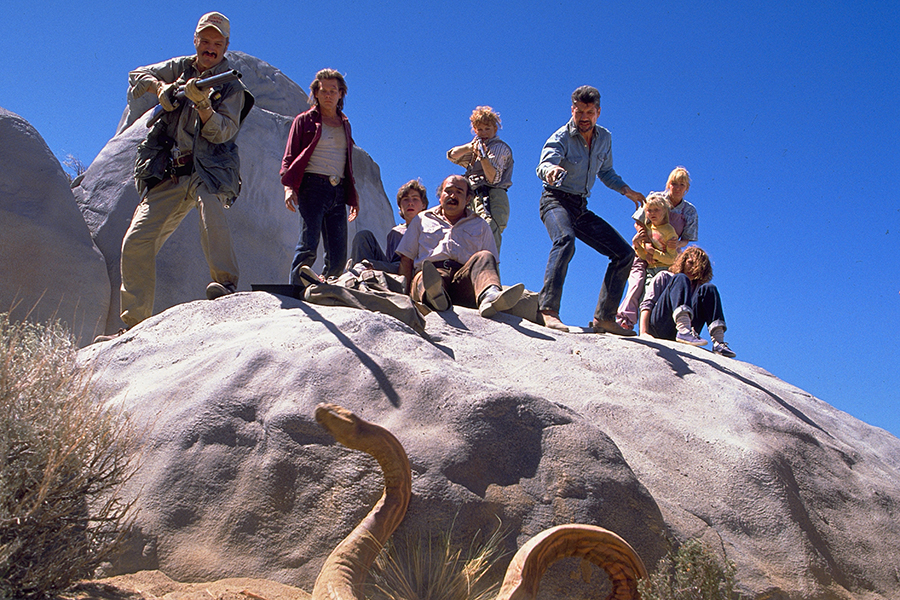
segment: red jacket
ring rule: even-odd
[[[282,184],[297,189],[300,185],[308,163],[322,133],[321,116],[317,107],[315,106],[295,117],[289,134],[280,172]],[[343,183],[345,191],[345,204],[354,207],[358,207],[358,196],[356,191],[352,168],[352,150],[354,143],[352,139],[349,121],[344,114],[340,113],[347,142],[347,155]]]

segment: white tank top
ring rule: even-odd
[[[342,126],[334,127],[323,124],[321,136],[310,158],[305,171],[309,173],[313,173],[340,178],[344,176],[347,151],[347,143],[345,134]]]

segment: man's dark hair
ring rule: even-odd
[[[598,107],[600,107],[600,92],[594,87],[585,85],[577,88],[572,95],[572,102],[573,106],[577,102],[588,104],[594,104]]]
[[[467,188],[467,192],[466,194],[467,200],[471,200],[474,197],[475,193],[469,181],[466,177],[459,175],[450,175],[443,179],[439,185],[437,189],[437,194],[438,198],[440,198],[445,182],[452,177],[458,177],[465,181]]]
[[[428,207],[427,191],[423,184],[418,180],[411,180],[399,188],[397,195],[397,204],[400,208],[400,203],[403,198],[408,195],[410,191],[414,190],[418,192],[421,198],[424,208]]]

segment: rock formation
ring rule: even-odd
[[[93,242],[76,203],[63,169],[38,132],[20,116],[0,108],[0,260],[0,312],[12,311],[12,317],[21,319],[28,315],[37,322],[56,317],[66,323],[81,340],[89,341],[105,327],[109,301],[110,287],[103,256]]]
[[[240,52],[227,52],[228,59],[243,75],[242,80],[256,98],[255,106],[245,121],[237,140],[241,161],[242,194],[227,214],[241,273],[238,289],[249,290],[251,283],[287,283],[290,265],[299,230],[299,220],[284,207],[284,194],[278,175],[288,131],[294,116],[308,108],[306,93],[279,70],[258,59]],[[106,259],[111,289],[106,330],[111,332],[122,326],[119,316],[119,258],[122,240],[139,199],[132,177],[135,148],[146,135],[146,110],[156,104],[153,95],[145,95],[138,99],[130,98],[115,137],[109,141],[88,169],[75,194],[93,238]],[[162,249],[158,257],[155,313],[185,301],[204,298],[210,274],[200,246],[196,211],[192,211]],[[353,149],[354,168],[360,199],[360,217],[349,225],[349,240],[360,229],[371,229],[381,241],[394,223],[394,203],[384,194],[378,166],[361,148]],[[316,269],[321,270],[322,252],[320,248]]]
[[[158,568],[174,579],[196,581],[238,576],[266,578],[310,590],[326,556],[363,517],[381,493],[381,473],[371,458],[334,446],[311,417],[318,402],[339,402],[364,418],[391,430],[406,448],[412,467],[412,501],[399,533],[444,530],[453,522],[459,541],[495,529],[498,517],[507,530],[510,553],[544,529],[564,523],[583,523],[615,531],[652,567],[673,541],[696,537],[735,563],[742,592],[756,598],[891,598],[900,593],[894,553],[900,539],[900,442],[751,365],[666,341],[557,333],[505,314],[488,320],[465,308],[428,315],[425,338],[391,317],[347,308],[319,306],[260,292],[179,305],[146,321],[117,340],[83,349],[112,401],[150,429],[142,470],[128,492],[141,494],[137,532],[130,550],[113,565],[120,571]],[[573,582],[551,569],[541,591],[558,598]]]
[[[754,598],[880,599],[900,597],[896,550],[900,543],[900,439],[850,416],[751,365],[666,341],[558,333],[505,314],[485,320],[469,309],[427,315],[425,336],[388,316],[346,308],[314,305],[262,292],[244,292],[212,302],[201,300],[208,277],[193,214],[160,252],[156,315],[115,340],[82,349],[111,405],[125,409],[147,433],[142,468],[124,492],[141,507],[129,548],[110,565],[110,574],[157,568],[176,580],[201,581],[226,577],[261,577],[310,590],[328,554],[366,514],[381,494],[381,473],[374,459],[337,446],[312,420],[319,402],[338,402],[369,421],[390,429],[408,451],[412,472],[412,497],[400,533],[441,531],[454,524],[454,536],[465,543],[503,523],[509,555],[547,527],[577,522],[617,532],[651,568],[674,542],[696,537],[736,564],[740,591]],[[18,116],[0,109],[0,227],[0,311],[13,304],[40,320],[55,312],[86,342],[99,329],[118,328],[118,249],[138,198],[130,175],[135,148],[144,135],[145,107],[133,101],[123,115],[120,130],[92,164],[72,195],[59,165],[36,132]],[[290,120],[305,107],[305,94],[276,68],[234,51],[229,56],[258,100],[239,137],[244,191],[229,215],[242,272],[240,290],[254,282],[285,282],[298,225],[285,208],[277,173]],[[377,165],[358,147],[354,153],[362,212],[349,234],[365,226],[382,239],[393,222],[393,205],[383,192]],[[541,581],[547,598],[578,597],[564,565]]]

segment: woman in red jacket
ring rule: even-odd
[[[300,268],[310,266],[315,262],[320,235],[323,241],[325,265],[323,273],[324,277],[336,277],[342,273],[347,257],[347,222],[354,220],[358,214],[358,200],[352,169],[352,153],[353,143],[349,121],[342,111],[347,86],[342,75],[334,69],[319,70],[310,86],[311,96],[316,105],[295,117],[290,131],[280,173],[285,192],[285,207],[300,215],[300,233],[291,268],[290,283],[301,286]],[[351,207],[348,216],[345,206]]]

